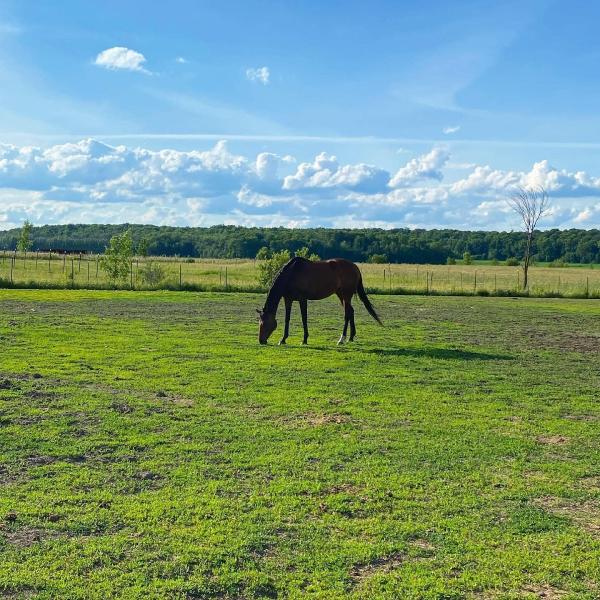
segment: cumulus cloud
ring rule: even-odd
[[[283,181],[283,190],[318,190],[326,188],[334,188],[350,190],[376,191],[384,188],[389,179],[389,173],[375,166],[362,163],[351,165],[339,165],[338,161],[336,156],[323,152],[315,157],[314,161],[301,163],[294,174],[286,176]]]
[[[389,186],[393,188],[407,185],[419,180],[428,179],[441,180],[443,177],[442,169],[449,160],[449,155],[448,151],[439,147],[432,149],[429,153],[422,155],[411,160],[403,167],[399,169],[389,182]]]
[[[95,65],[112,70],[125,70],[149,73],[143,66],[146,61],[145,56],[141,53],[126,47],[121,47],[117,46],[105,50],[99,53],[95,60]]]
[[[257,68],[250,68],[246,69],[246,78],[250,81],[262,83],[263,85],[267,85],[270,81],[270,71],[268,67],[264,66]]]
[[[449,165],[449,153],[439,147],[409,160],[393,174],[375,165],[364,163],[341,163],[335,155],[321,151],[312,160],[296,163],[294,157],[268,152],[247,156],[233,152],[224,140],[211,147],[186,151],[112,146],[97,140],[87,139],[43,148],[0,144],[0,228],[15,226],[27,218],[37,223],[74,222],[151,222],[159,224],[202,225],[217,223],[262,224],[293,224],[330,226],[341,223],[368,223],[392,226],[481,228],[509,228],[518,226],[504,200],[515,186],[543,186],[549,191],[554,211],[544,222],[549,226],[573,226],[596,227],[600,225],[600,178],[581,171],[572,172],[554,167],[543,159],[524,171],[494,169],[488,165],[473,165],[461,179],[446,183],[442,176]]]
[[[187,64],[189,61],[183,57],[182,56],[178,56],[175,60],[178,64]]]

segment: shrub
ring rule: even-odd
[[[369,257],[368,261],[369,263],[378,264],[386,264],[389,262],[386,254],[374,254]]]
[[[258,281],[262,286],[271,287],[276,276],[284,265],[292,258],[290,253],[287,249],[272,254],[270,258],[261,260],[258,264]]]
[[[467,251],[468,252],[464,252],[463,257],[463,264],[468,265],[474,264],[473,263],[473,259],[471,253]]]
[[[256,260],[266,260],[270,259],[273,253],[272,252],[268,247],[264,246],[259,249],[259,250],[256,255]]]
[[[448,257],[446,261],[446,264],[449,265],[456,265],[456,259],[452,257]]]
[[[520,264],[518,259],[514,257],[511,257],[506,260],[506,265],[509,266],[519,266],[519,264]]]
[[[149,262],[139,271],[139,275],[141,280],[143,284],[154,287],[154,286],[158,286],[164,281],[165,277],[165,272],[163,268],[160,264],[156,263]]]
[[[309,248],[307,247],[302,247],[295,252],[295,256],[298,257],[304,258],[308,260],[315,261],[319,261],[320,259],[319,255],[315,253],[311,253]]]
[[[104,255],[100,260],[101,267],[107,274],[112,283],[120,280],[125,280],[130,272],[133,253],[133,243],[131,231],[127,229],[124,233],[113,236],[110,241]]]

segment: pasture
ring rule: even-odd
[[[9,598],[157,598],[484,599],[559,598],[591,600],[600,597],[600,301],[590,300],[380,296],[371,298],[386,325],[382,329],[356,304],[357,342],[337,348],[342,312],[334,299],[309,304],[310,346],[301,348],[300,319],[295,305],[288,347],[258,346],[255,308],[264,302],[264,294],[217,293],[2,290],[0,300],[0,595]]]
[[[359,264],[366,288],[379,293],[456,294],[508,294],[521,290],[522,271],[519,266],[492,265],[489,261],[471,265]],[[257,261],[249,259],[199,259],[164,257],[135,258],[131,264],[130,276],[120,286],[138,289],[153,287],[172,289],[195,289],[199,291],[258,291],[257,274]],[[26,258],[4,251],[0,256],[0,282],[32,287],[69,287],[82,288],[107,287],[111,284],[99,263],[99,257],[95,255],[68,256],[30,253]],[[600,297],[600,265],[583,265],[556,267],[541,264],[530,268],[530,296],[551,296]],[[149,286],[143,280],[143,271],[150,264],[160,266],[164,276],[157,286]]]

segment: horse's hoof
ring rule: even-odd
[[[285,340],[281,340],[278,345],[286,345],[286,341]]]
[[[337,345],[343,345],[345,343],[346,339],[346,337],[342,335],[338,341]]]

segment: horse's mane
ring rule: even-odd
[[[311,262],[302,257],[294,257],[286,263],[279,271],[275,277],[272,285],[268,293],[265,305],[265,310],[270,305],[275,296],[278,303],[280,296],[280,291],[288,281],[296,265],[301,262]]]

